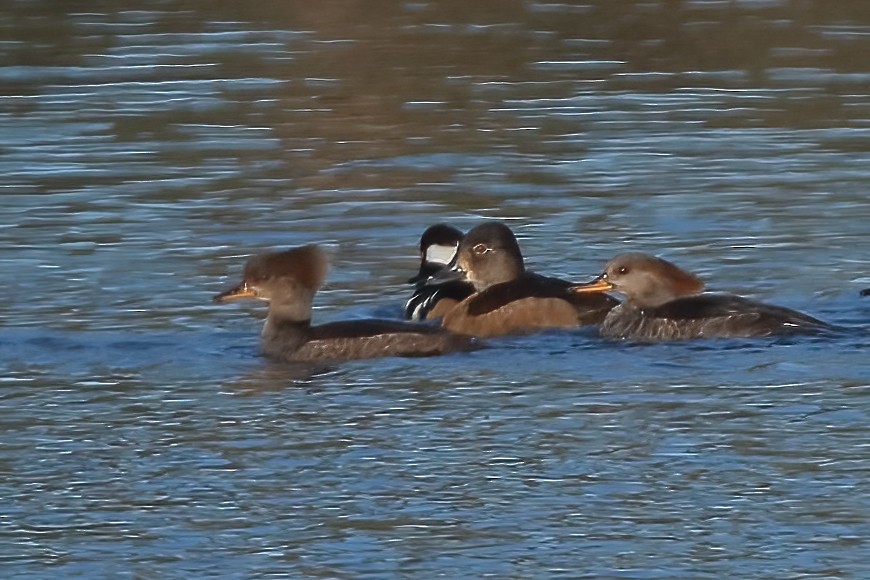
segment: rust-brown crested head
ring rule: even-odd
[[[307,245],[285,251],[261,254],[250,259],[245,266],[244,279],[250,284],[255,284],[267,280],[281,278],[291,279],[307,289],[316,290],[322,285],[328,270],[328,260],[323,250],[318,245]]]
[[[595,280],[587,284],[575,286],[574,292],[591,292],[612,290],[622,293],[632,302],[641,307],[655,307],[678,298],[695,295],[704,291],[705,285],[697,276],[680,268],[669,261],[650,255],[638,252],[629,252],[617,256],[608,262],[603,273]]]
[[[220,303],[243,298],[258,298],[270,301],[276,293],[293,288],[301,288],[313,294],[322,284],[328,271],[328,260],[322,249],[315,245],[308,245],[285,251],[261,254],[249,259],[245,267],[243,280],[240,284],[215,296],[213,301]]]

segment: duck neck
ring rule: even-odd
[[[300,320],[282,319],[273,317],[271,311],[266,320],[261,336],[261,348],[266,355],[284,356],[297,350],[310,338],[310,319]]]
[[[303,336],[307,333],[311,326],[310,319],[296,321],[275,319],[270,314],[267,318],[263,328],[262,335],[264,340],[274,339],[277,336],[286,336],[296,334]]]
[[[278,335],[287,336],[298,333],[303,336],[310,327],[312,304],[312,297],[302,299],[296,296],[284,301],[273,299],[270,303],[267,317],[262,334],[264,340],[273,339]]]

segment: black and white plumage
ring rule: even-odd
[[[439,283],[430,279],[447,268],[455,256],[456,250],[463,236],[463,231],[446,224],[436,224],[426,229],[421,237],[419,247],[421,263],[418,273],[408,281],[416,286],[413,293],[406,303],[404,309],[404,317],[411,320],[422,321],[440,318],[455,305],[473,292],[473,286],[467,282],[456,280]]]

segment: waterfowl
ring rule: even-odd
[[[440,223],[427,228],[421,236],[419,247],[421,263],[418,273],[410,279],[409,283],[415,284],[415,290],[404,306],[404,318],[418,321],[431,320],[441,317],[463,299],[474,291],[472,284],[459,280],[454,280],[441,283],[432,282],[430,278],[448,266],[455,254],[458,245],[463,236],[462,231],[447,224]]]
[[[609,338],[655,341],[718,337],[751,337],[803,333],[815,333],[832,328],[828,324],[795,310],[763,303],[732,294],[705,292],[705,285],[698,277],[663,259],[639,252],[632,252],[619,255],[607,263],[603,273],[592,282],[576,286],[573,290],[576,294],[585,295],[614,291],[624,295],[626,299],[607,314],[599,329],[600,335]]]
[[[285,251],[261,254],[250,259],[245,266],[243,280],[237,285],[213,297],[214,303],[223,303],[246,298],[255,298],[269,302],[268,313],[261,337],[261,348],[264,355],[290,361],[314,361],[360,359],[394,356],[429,356],[476,348],[476,342],[466,337],[458,336],[441,328],[398,321],[372,320],[359,320],[335,322],[315,326],[311,325],[312,303],[314,296],[324,281],[328,268],[326,254],[317,245],[308,245]]]
[[[475,291],[443,315],[442,327],[454,332],[472,336],[485,337],[534,332],[549,328],[570,328],[599,323],[618,301],[604,294],[582,294],[571,292],[572,282],[539,275],[526,270],[522,254],[513,232],[501,222],[485,222],[470,230],[460,242],[450,270],[443,270],[432,278],[434,282],[460,280],[472,285]]]

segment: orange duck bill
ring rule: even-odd
[[[579,284],[571,287],[570,292],[581,293],[604,292],[614,289],[614,285],[606,279],[606,276],[600,276],[592,281],[584,284]]]
[[[214,303],[219,304],[240,299],[251,298],[256,298],[257,295],[253,289],[248,285],[246,281],[242,281],[240,284],[216,295],[212,299]]]

